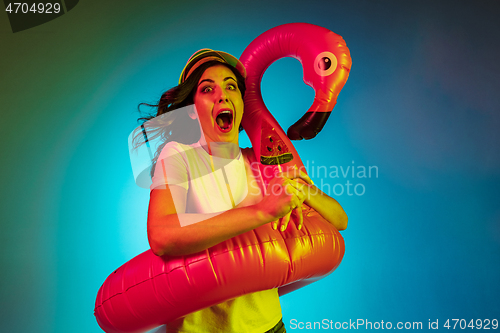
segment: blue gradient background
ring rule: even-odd
[[[127,135],[137,124],[136,106],[141,102],[154,102],[162,92],[175,84],[188,56],[201,47],[224,50],[238,56],[251,41],[261,33],[282,23],[305,22],[321,25],[343,36],[354,60],[350,77],[324,130],[314,140],[295,143],[303,161],[316,166],[378,166],[379,175],[370,179],[313,177],[317,184],[364,184],[365,195],[334,195],[349,215],[349,228],[343,232],[347,252],[337,271],[321,281],[282,298],[284,320],[290,333],[289,321],[350,320],[421,321],[426,329],[429,319],[443,324],[447,318],[500,319],[500,123],[499,6],[497,1],[458,2],[452,1],[422,2],[392,1],[318,2],[269,1],[261,2],[186,2],[181,5],[163,1],[82,1],[70,12],[48,23],[13,35],[5,13],[0,14],[1,183],[1,217],[0,332],[100,332],[93,314],[96,292],[106,277],[118,266],[147,249],[146,218],[149,192],[134,185],[127,147]],[[301,66],[295,59],[283,59],[272,65],[262,79],[265,103],[285,129],[298,119],[311,104],[314,91],[303,83]]]

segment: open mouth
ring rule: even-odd
[[[228,133],[226,132],[232,131],[231,130],[233,126],[233,112],[229,109],[222,109],[224,110],[220,110],[216,117],[216,122],[217,126],[221,132]]]

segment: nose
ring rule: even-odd
[[[223,89],[219,89],[220,93],[218,97],[218,103],[229,102],[229,100],[227,96],[226,91]]]

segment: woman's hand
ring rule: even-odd
[[[276,177],[272,179],[267,188],[266,194],[263,200],[259,203],[260,209],[270,215],[272,220],[272,226],[275,230],[279,228],[282,231],[286,230],[292,213],[295,209],[298,219],[298,230],[302,228],[303,221],[302,210],[302,204],[306,198],[306,191],[304,191],[303,186],[308,186],[301,183],[295,179],[301,179],[306,183],[312,185],[312,180],[303,172],[295,168],[288,171],[279,173]]]

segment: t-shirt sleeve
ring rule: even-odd
[[[152,180],[151,190],[159,188],[165,189],[167,185],[177,185],[182,187],[187,190],[188,188],[188,168],[181,145],[176,142],[168,142],[162,150],[156,163],[154,174]]]

